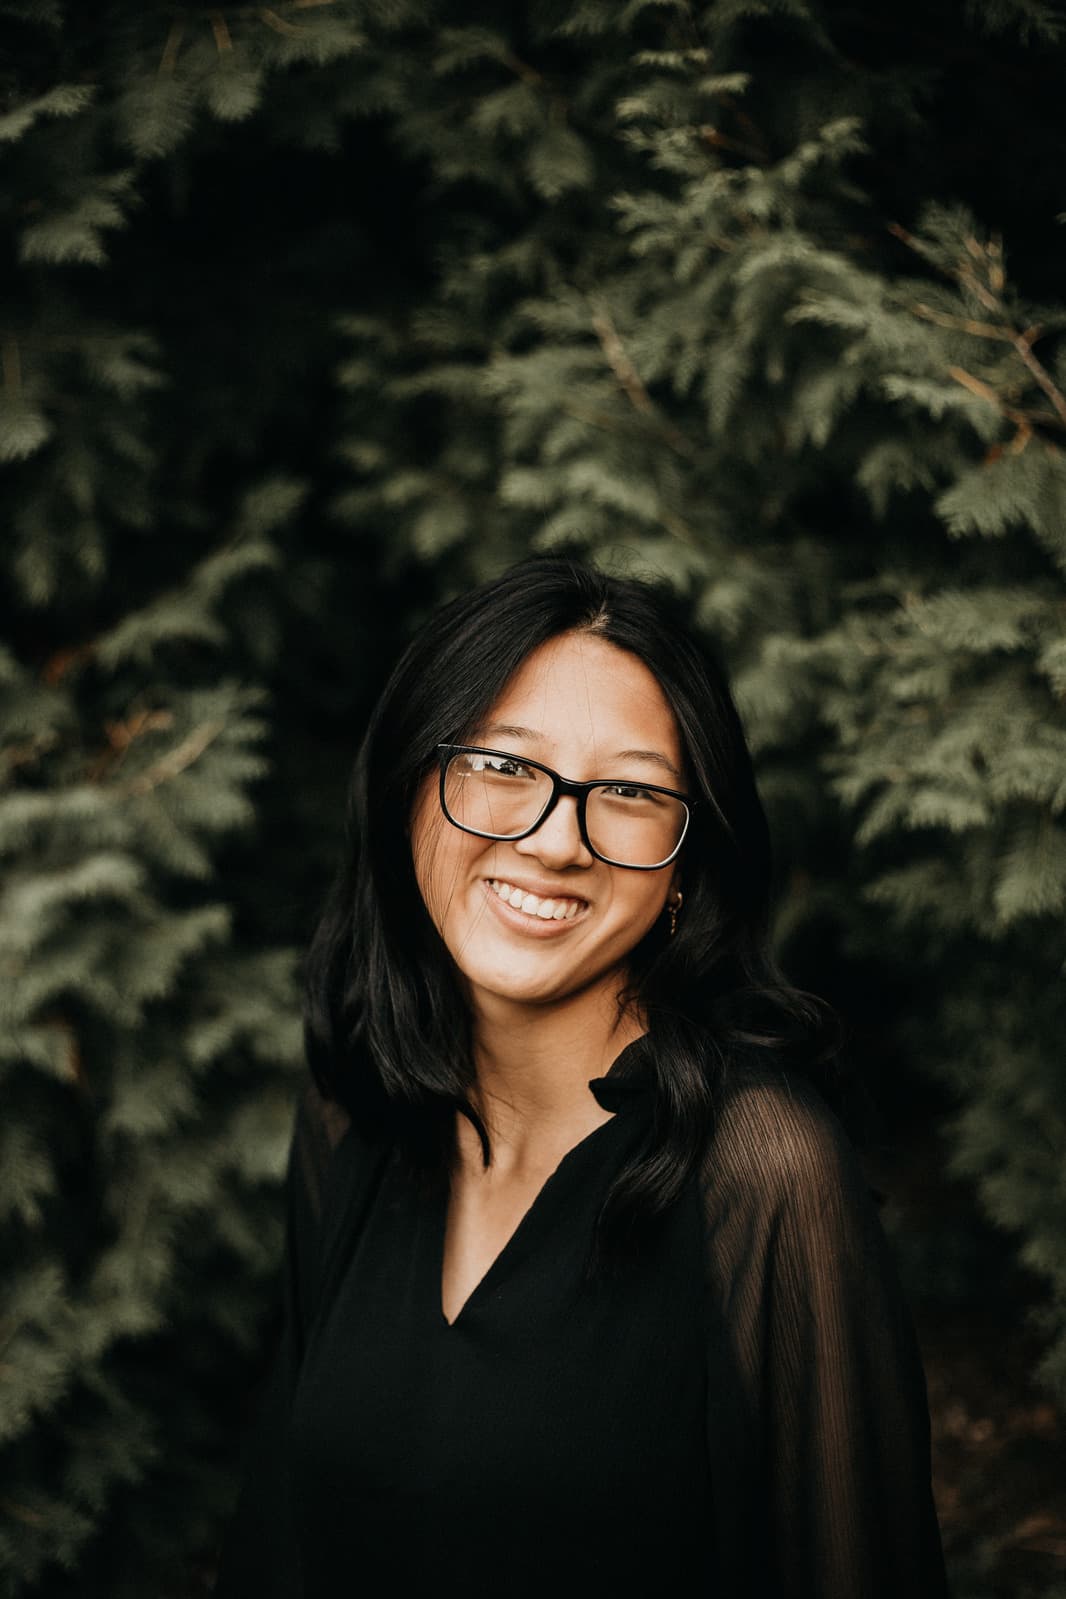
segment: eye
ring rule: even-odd
[[[636,785],[616,783],[605,786],[602,792],[610,799],[632,802],[646,802],[650,804],[659,803],[662,797],[654,792]]]
[[[502,778],[531,779],[537,774],[516,757],[502,753],[477,753],[466,756],[468,770]]]

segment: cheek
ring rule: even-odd
[[[434,788],[432,794],[421,797],[415,808],[410,832],[413,866],[417,884],[428,912],[439,932],[443,932],[444,923],[467,858],[472,852],[469,847],[477,842],[449,825],[441,813]]]
[[[442,840],[441,823],[445,820],[430,807],[428,795],[423,791],[416,803],[410,827],[410,841],[415,878],[424,902],[435,922],[438,921],[435,906]]]
[[[668,894],[667,887],[656,882],[654,886],[639,886],[628,896],[621,907],[631,934],[634,948],[662,916]]]

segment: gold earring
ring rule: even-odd
[[[676,932],[678,918],[683,902],[683,894],[679,889],[675,898],[667,904],[667,911],[669,918],[669,937],[673,937]]]

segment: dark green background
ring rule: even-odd
[[[1060,5],[993,0],[877,9],[837,3],[422,5],[280,0],[273,6],[1,5],[0,490],[0,969],[0,1217],[6,1291],[0,1319],[0,1581],[11,1595],[202,1593],[266,1349],[291,1098],[300,1073],[298,963],[341,840],[347,770],[375,691],[411,628],[441,599],[532,549],[560,549],[675,582],[733,673],[779,850],[778,946],[789,972],[843,1012],[866,1146],[927,1352],[942,1522],[958,1596],[1050,1595],[1066,1561],[1058,1409],[1066,1384],[1066,1096],[1061,1069],[1062,908],[1066,898],[1066,498],[1062,270],[1065,20]]]

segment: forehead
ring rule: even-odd
[[[681,738],[673,712],[656,677],[638,657],[593,634],[576,632],[553,639],[533,651],[507,684],[482,721],[483,731],[496,724],[535,731],[544,747],[607,754],[632,749],[655,749],[679,767],[682,763]]]

